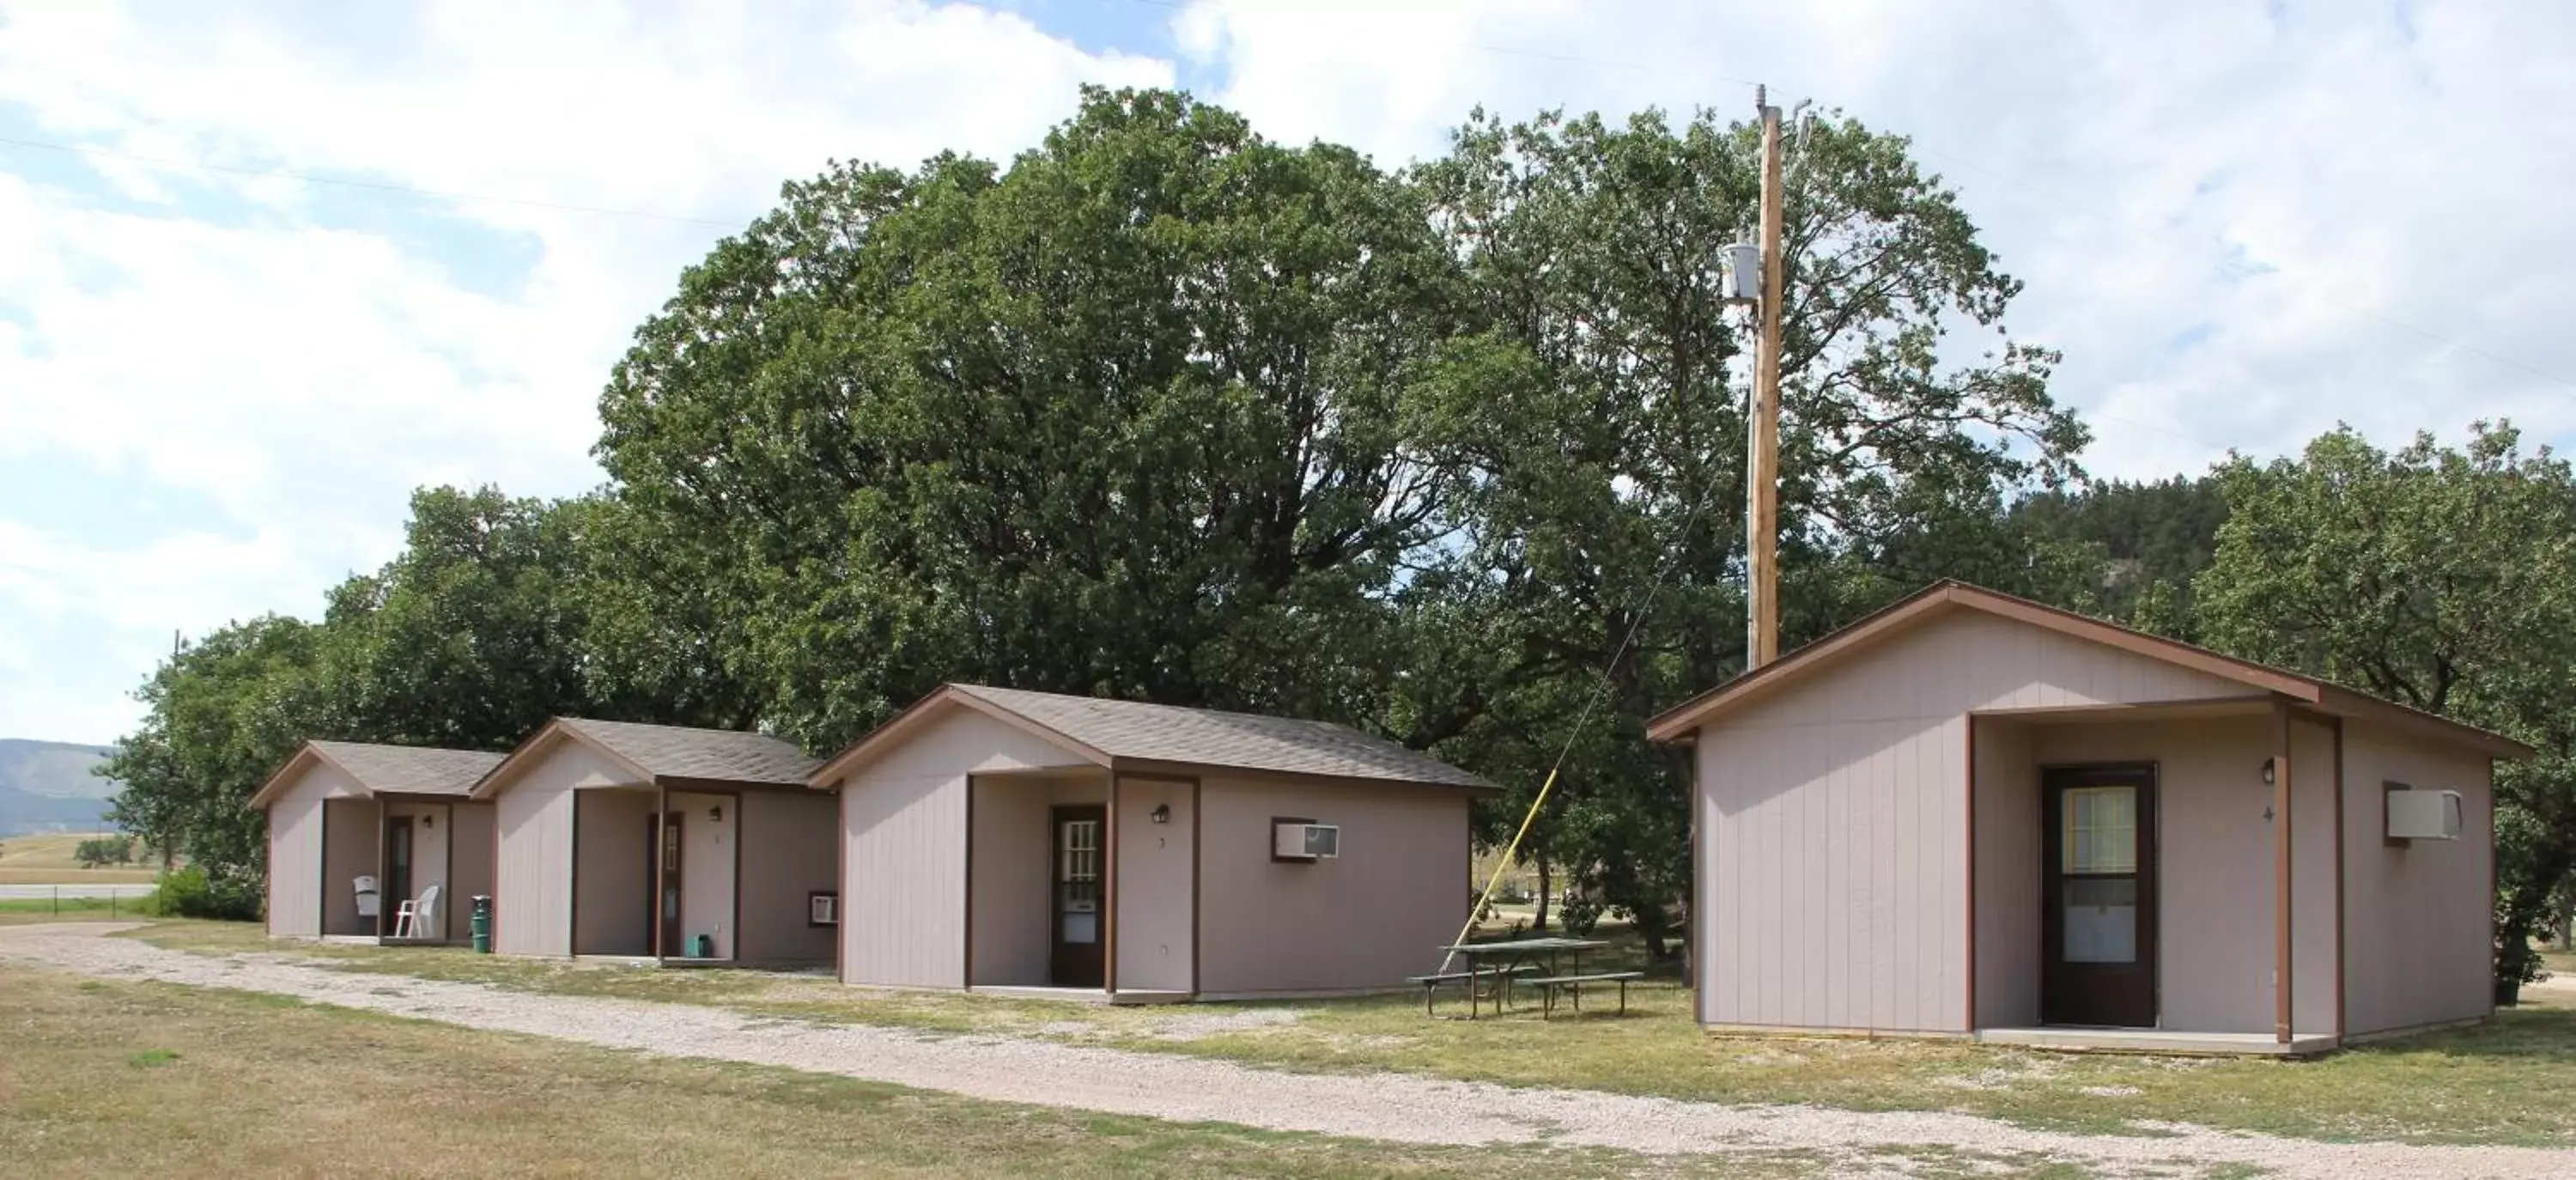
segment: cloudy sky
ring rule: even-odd
[[[1079,83],[1183,86],[1244,111],[1273,138],[1348,141],[1391,165],[1433,150],[1465,110],[1751,108],[1750,79],[1913,136],[2027,286],[2014,328],[2067,351],[2056,391],[2094,424],[2093,471],[2133,477],[2198,469],[2229,448],[2276,454],[2343,419],[2384,441],[2509,416],[2544,441],[2576,440],[2576,334],[2559,329],[2576,261],[2573,6],[2556,0],[2214,0],[2171,4],[1552,0],[1079,0],[366,4],[0,0],[0,736],[109,741],[137,716],[128,694],[174,637],[266,611],[314,615],[325,586],[392,556],[411,487],[443,481],[554,496],[593,487],[594,397],[634,325],[669,294],[677,271],[832,157],[907,164],[943,148],[1007,156],[1069,113]]]

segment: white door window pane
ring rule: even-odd
[[[2106,879],[2075,879],[2063,881],[2063,960],[2072,963],[2131,963],[2137,961],[2138,883],[2132,878]]]
[[[2137,788],[2128,786],[2070,788],[2064,792],[2061,810],[2061,870],[2067,874],[2131,874],[2137,872]]]

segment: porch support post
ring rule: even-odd
[[[388,874],[389,823],[387,817],[388,805],[383,799],[371,796],[371,802],[376,807],[378,821],[375,845],[377,859],[378,913],[375,917],[375,935],[380,942],[386,938],[390,930],[388,917],[391,907],[385,891]]]
[[[668,902],[665,894],[667,837],[667,787],[657,775],[655,781],[655,808],[650,827],[653,852],[654,877],[651,916],[651,944],[658,965],[667,959],[667,949],[663,944],[663,936],[667,926],[664,909]]]
[[[1104,945],[1104,991],[1114,998],[1118,989],[1118,890],[1120,787],[1120,777],[1113,771],[1109,776],[1104,832],[1102,901]]]
[[[2272,788],[2275,928],[2275,1040],[2288,1045],[2293,1038],[2293,881],[2291,715],[2287,701],[2276,698],[2273,704],[2273,779]]]

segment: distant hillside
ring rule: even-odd
[[[104,826],[101,819],[120,784],[91,774],[91,768],[108,755],[106,748],[76,744],[0,738],[0,835],[57,830],[96,830]]]

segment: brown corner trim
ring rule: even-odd
[[[579,870],[582,825],[581,818],[581,805],[584,793],[580,788],[569,790],[571,797],[571,819],[568,835],[570,854],[568,858],[567,900],[566,957],[575,957],[580,953],[578,916],[580,907]]]
[[[1120,856],[1120,794],[1121,776],[1114,772],[1109,775],[1103,840],[1106,850],[1103,858],[1104,934],[1104,991],[1113,998],[1118,992],[1118,917],[1120,912],[1118,871]]]
[[[2293,798],[2294,760],[2292,754],[2290,707],[2286,702],[2276,702],[2273,712],[2274,780],[2272,787],[2274,813],[2273,826],[2274,876],[2275,1040],[2285,1045],[2293,1040],[2294,946]]]
[[[970,990],[974,987],[975,843],[975,803],[978,786],[978,776],[970,774],[965,777],[964,834],[963,942],[960,988]]]
[[[2346,815],[2345,746],[2344,722],[2339,716],[2331,719],[2333,739],[2334,846],[2335,924],[2334,1032],[2339,1043],[2346,1037],[2348,996],[2347,971],[2348,924],[2347,919]]]
[[[1191,836],[1192,878],[1191,887],[1191,992],[1195,997],[1202,989],[1201,949],[1204,929],[1202,901],[1204,781],[1195,777],[1192,781]]]
[[[1977,900],[1978,860],[1976,794],[1977,772],[1976,743],[1978,718],[1972,714],[1965,718],[1964,763],[1965,858],[1964,870],[1966,878],[1964,985],[1965,1013],[1962,1030],[1973,1033],[1977,1026],[1977,980],[1978,972],[1977,921]]]

